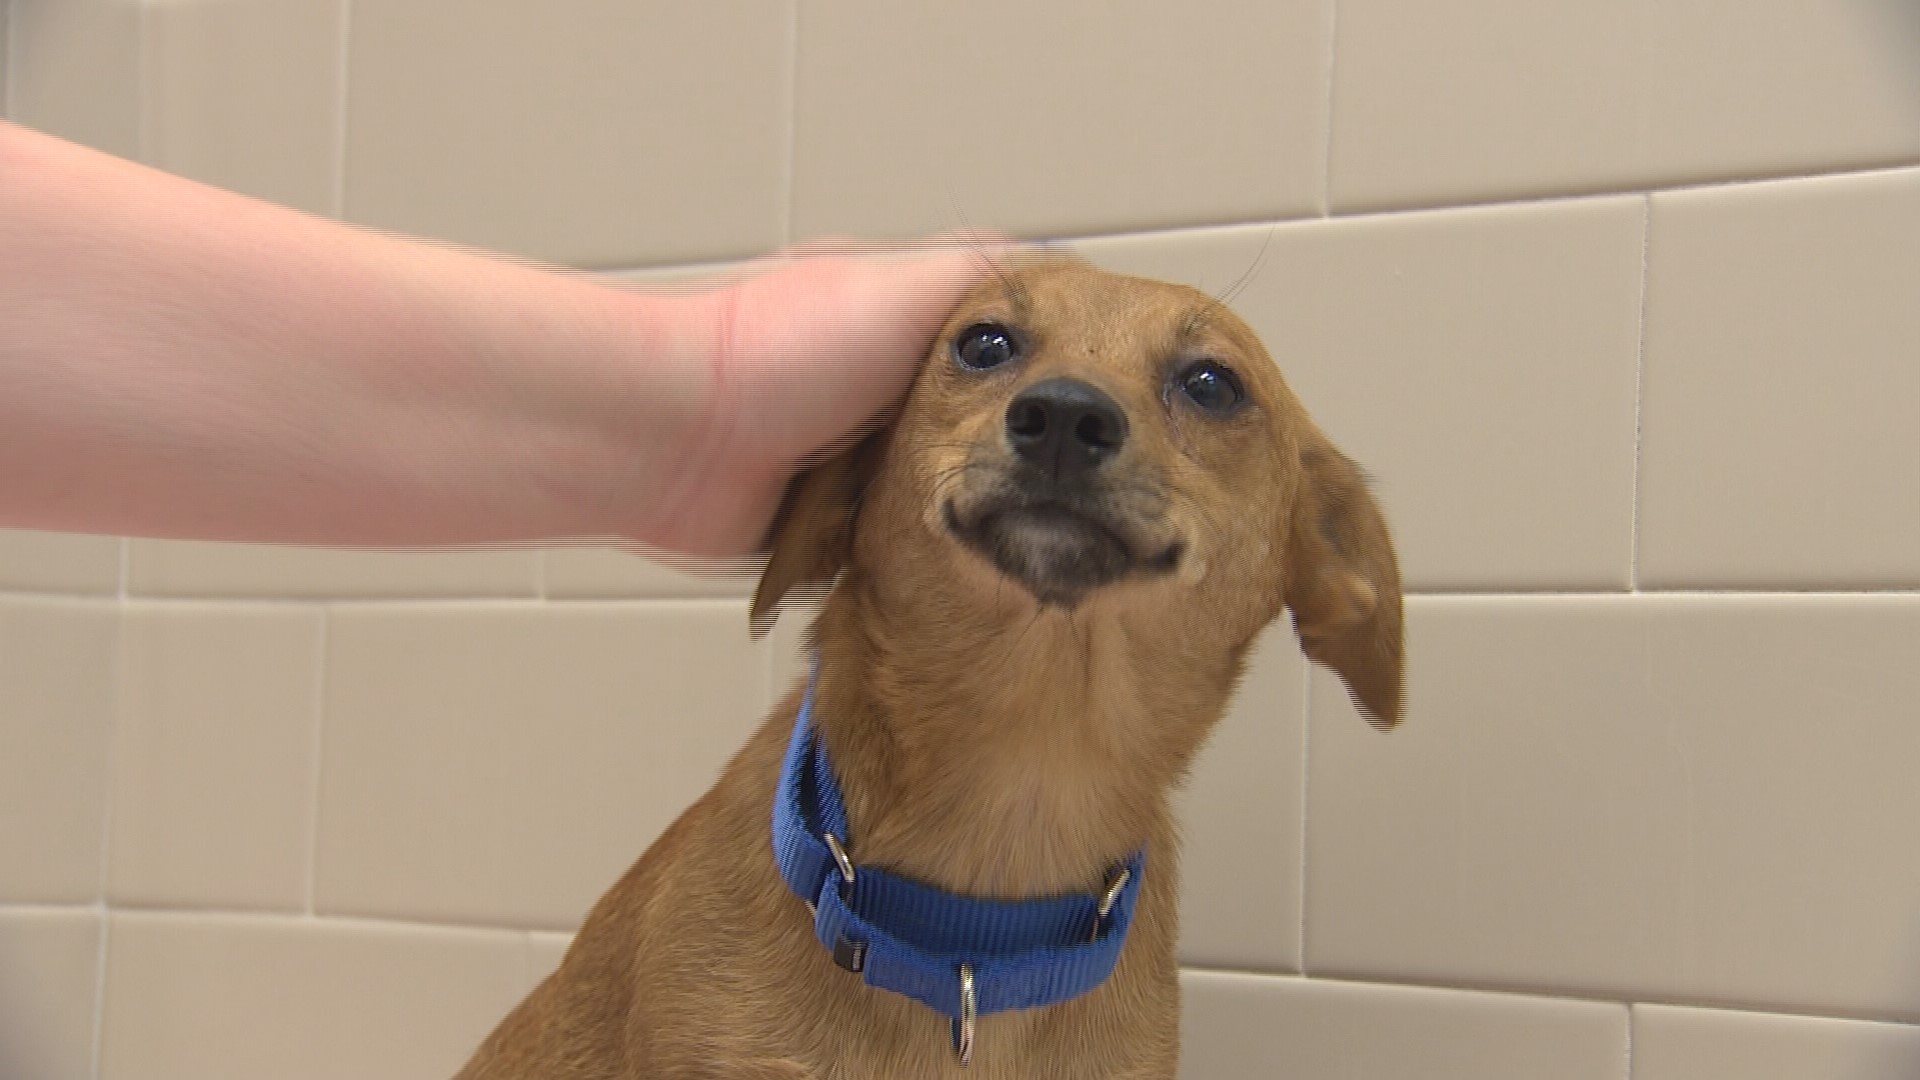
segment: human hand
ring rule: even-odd
[[[638,539],[657,550],[709,560],[739,559],[758,550],[794,472],[870,431],[906,393],[936,333],[957,302],[1011,250],[1005,242],[947,238],[889,248],[830,241],[784,252],[753,266],[706,295],[715,327],[707,416],[690,437],[677,482],[655,502]]]

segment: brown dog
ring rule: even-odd
[[[561,966],[484,1042],[462,1080],[742,1077],[880,1080],[955,1074],[957,1041],[971,1042],[971,1074],[999,1078],[1173,1078],[1178,1056],[1176,850],[1168,796],[1228,704],[1256,634],[1289,608],[1307,656],[1334,669],[1377,726],[1399,722],[1402,696],[1401,590],[1388,530],[1357,468],[1315,427],[1252,332],[1222,306],[1192,289],[1103,273],[1072,259],[1050,258],[1019,265],[980,288],[951,317],[894,425],[800,478],[783,513],[753,611],[760,630],[790,591],[834,582],[813,632],[818,664],[813,692],[798,686],[703,796],[593,909]],[[960,898],[1068,898],[1089,908],[1075,931],[1118,947],[1117,963],[1094,988],[1053,1005],[984,1013],[972,966],[951,971],[968,1023],[856,975],[865,942],[822,944],[810,907],[783,878],[769,837],[802,699],[847,804],[847,871],[914,881]],[[1147,858],[1137,880],[1117,881],[1114,869],[1143,849]],[[1110,885],[1132,912],[1110,913]]]

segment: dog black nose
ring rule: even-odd
[[[1118,404],[1104,392],[1080,379],[1051,378],[1032,385],[1015,397],[1006,411],[1006,430],[1014,450],[1034,464],[1061,474],[1089,469],[1110,457],[1123,445],[1128,432],[1126,416]]]

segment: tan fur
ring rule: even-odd
[[[863,1080],[959,1075],[993,1078],[1173,1078],[1178,1055],[1176,839],[1167,799],[1228,703],[1256,634],[1290,607],[1309,657],[1337,670],[1372,721],[1390,728],[1401,716],[1401,585],[1387,528],[1357,469],[1314,426],[1249,328],[1193,289],[1102,273],[1071,259],[1049,258],[1020,266],[983,286],[954,313],[894,425],[801,478],[783,512],[753,615],[761,629],[792,590],[836,582],[814,630],[821,660],[816,717],[850,802],[854,860],[976,896],[1015,897],[1098,891],[1109,868],[1145,842],[1150,856],[1135,922],[1112,979],[1089,995],[1051,1008],[982,1018],[972,1068],[961,1074],[951,1058],[947,1019],[837,968],[814,937],[808,909],[780,881],[771,853],[770,820],[780,763],[801,697],[797,686],[700,801],[686,812],[592,910],[563,964],[484,1043],[459,1080],[617,1080],[722,1077]],[[989,497],[1008,452],[1002,432],[1008,402],[1022,387],[1064,373],[1096,384],[1124,407],[1132,429],[1122,452],[1109,462],[1114,505],[1142,544],[1184,544],[1177,572],[1101,585],[1071,610],[1044,606],[951,534],[940,508]],[[1203,356],[1226,362],[1242,376],[1252,403],[1231,418],[1204,416],[1167,396],[1177,359]],[[968,372],[950,358],[951,336],[986,317],[1023,328],[1032,352],[1008,371]]]

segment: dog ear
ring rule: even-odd
[[[1403,711],[1404,656],[1402,593],[1397,560],[1387,524],[1361,469],[1316,431],[1301,444],[1302,477],[1288,527],[1285,603],[1291,609],[1302,648],[1308,657],[1338,673],[1356,705],[1374,726],[1387,730],[1401,722]]]
[[[818,600],[830,589],[849,554],[860,495],[870,477],[882,433],[874,433],[795,476],[771,527],[769,541],[771,553],[757,587],[750,610],[751,635],[757,640],[770,630],[784,601],[792,597]]]

